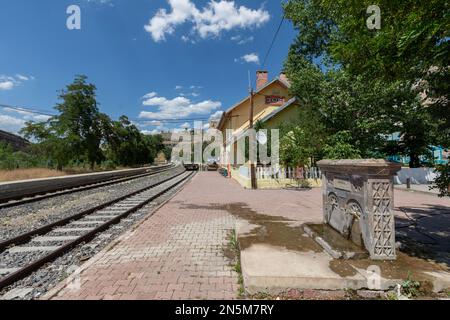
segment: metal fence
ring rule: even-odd
[[[259,179],[321,179],[322,175],[320,169],[316,167],[304,168],[288,168],[280,167],[282,168],[264,167],[256,167],[256,178]]]

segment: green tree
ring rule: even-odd
[[[444,165],[438,165],[436,168],[439,175],[437,179],[435,181],[436,186],[432,187],[432,189],[437,189],[439,192],[439,196],[442,197],[449,196],[450,198],[450,163],[448,163]]]
[[[329,137],[327,142],[324,148],[324,154],[327,159],[357,159],[361,158],[360,153],[351,143],[351,136],[350,132],[346,131],[341,131]]]
[[[293,84],[292,89],[293,93],[305,100],[322,115],[324,124],[330,134],[348,130],[351,134],[351,143],[363,156],[383,153],[383,149],[387,150],[388,144],[383,137],[399,131],[401,139],[395,149],[405,153],[411,157],[410,167],[420,166],[419,157],[429,144],[440,143],[448,146],[449,138],[448,91],[448,81],[449,61],[449,29],[448,2],[444,0],[404,0],[381,0],[376,3],[381,9],[382,25],[380,30],[369,30],[366,25],[366,8],[373,3],[368,1],[320,0],[289,0],[285,6],[286,17],[291,20],[299,32],[291,48],[286,65],[286,71]]]
[[[325,137],[325,129],[318,114],[310,106],[304,106],[299,108],[297,117],[290,122],[282,124],[280,127],[280,159],[283,164],[290,167],[305,166],[310,166],[315,165],[315,162],[320,159],[322,155]]]
[[[115,162],[117,165],[130,166],[147,163],[152,163],[153,159],[149,153],[150,145],[149,147],[150,141],[139,130],[126,116],[121,116],[119,120],[111,122],[111,127],[107,130],[108,134],[107,139],[108,158]]]
[[[39,123],[28,122],[21,132],[28,138],[38,142],[40,146],[44,149],[57,164],[57,168],[61,170],[66,165],[71,161],[79,163],[85,162],[89,163],[92,170],[96,163],[100,163],[104,158],[100,145],[103,137],[102,128],[102,120],[104,118],[99,111],[96,99],[96,87],[92,84],[88,84],[86,76],[81,75],[75,77],[74,82],[61,91],[59,98],[62,102],[56,105],[56,109],[60,114],[51,118],[47,122]]]
[[[118,121],[113,121],[105,114],[99,111],[96,99],[96,89],[95,85],[87,83],[87,76],[76,76],[74,82],[61,91],[59,97],[61,101],[56,107],[58,114],[45,122],[38,123],[28,122],[21,132],[28,138],[37,143],[31,148],[49,159],[49,164],[54,165],[60,170],[71,164],[77,165],[88,163],[92,170],[95,165],[107,160],[105,164],[109,167],[120,166],[133,166],[153,163],[154,159],[159,151],[164,150],[163,138],[159,135],[146,136],[125,116],[120,117]]]
[[[96,99],[96,89],[95,85],[87,83],[87,77],[83,75],[76,76],[72,84],[68,85],[66,89],[62,91],[59,98],[63,101],[55,107],[60,113],[55,123],[54,121],[55,130],[60,137],[64,137],[70,149],[75,153],[74,158],[81,160],[87,160],[93,170],[96,163],[100,163],[104,158],[100,145],[102,139],[101,122],[101,118]]]

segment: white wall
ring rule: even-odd
[[[411,178],[411,184],[427,184],[432,183],[436,179],[437,175],[434,168],[402,168],[398,173],[396,178],[394,180],[396,184],[406,184],[407,178]]]

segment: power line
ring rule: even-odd
[[[275,43],[277,37],[280,31],[282,26],[285,19],[284,13],[281,21],[273,38],[270,46],[265,56],[262,66],[264,68],[266,64],[268,58],[270,54]]]
[[[55,114],[51,114],[50,111],[34,109],[32,109],[24,107],[13,106],[4,104],[0,104],[0,107],[4,109],[10,109],[21,112],[25,112],[33,114],[48,116],[55,116]]]
[[[198,118],[194,119],[130,119],[131,121],[138,122],[151,122],[170,123],[179,123],[184,122],[203,121],[209,121],[209,119],[207,118]]]

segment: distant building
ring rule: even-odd
[[[1,130],[0,131],[0,142],[4,142],[10,145],[16,151],[25,151],[30,144],[31,143],[27,140],[17,135]]]
[[[279,124],[288,122],[296,118],[299,106],[297,99],[289,94],[290,83],[284,74],[281,75],[269,82],[268,71],[257,71],[257,85],[253,100],[254,109],[253,116],[253,121],[255,125],[259,120],[269,129],[274,129],[279,128]],[[224,112],[216,128],[221,131],[225,140],[227,130],[232,130],[232,135],[235,140],[243,136],[249,128],[250,122],[250,94],[225,112]],[[227,159],[233,148],[235,159],[231,159],[233,168],[237,166],[236,161],[237,142],[231,143],[231,141],[225,141],[221,152],[223,159]]]
[[[172,133],[170,132],[162,132],[161,135],[163,139],[163,144],[167,147],[172,148],[176,146],[178,142],[175,142],[171,140],[172,136]]]
[[[433,157],[432,162],[436,164],[444,164],[448,163],[449,159],[449,150],[440,146],[429,146],[430,154],[429,156],[425,155],[422,155],[419,157],[421,161],[426,162],[431,160],[430,157],[431,155]],[[393,155],[388,157],[388,160],[404,164],[408,164],[410,161],[410,157],[405,155]],[[387,136],[387,141],[401,141],[402,139],[399,133],[395,133]]]
[[[162,165],[167,164],[167,160],[165,156],[164,152],[160,151],[162,152],[159,152],[157,156],[154,160],[154,164],[157,165]]]

